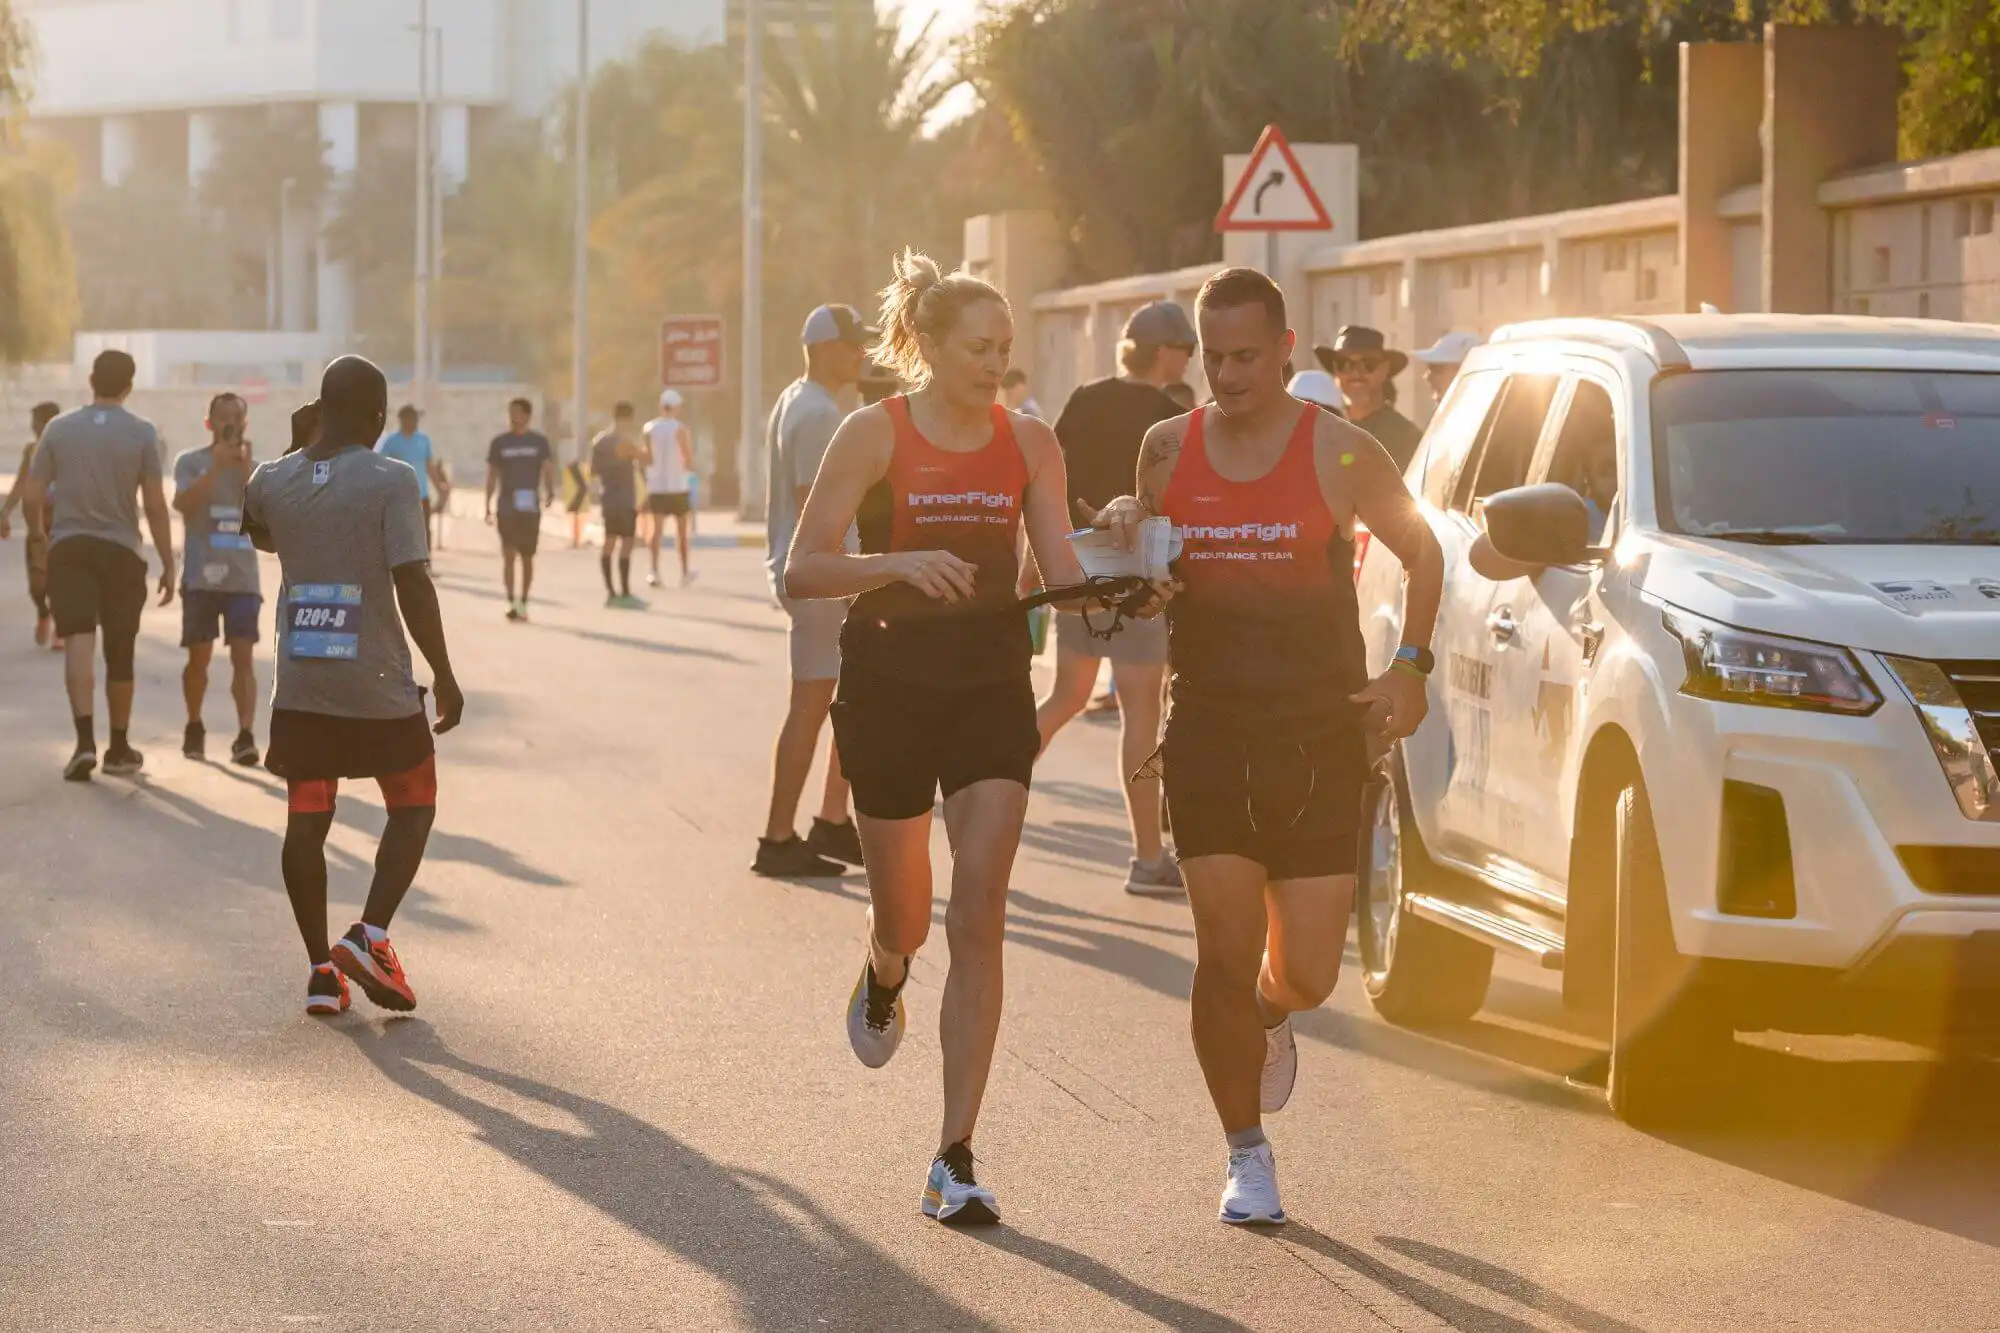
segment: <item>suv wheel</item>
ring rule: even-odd
[[[1696,965],[1675,949],[1657,835],[1643,787],[1636,782],[1621,793],[1615,817],[1616,879],[1612,1037],[1607,1094],[1615,1115],[1631,1124],[1664,1126],[1692,1120],[1710,1100],[1709,1091],[1724,1074],[1734,1034],[1724,1009],[1701,983]]]
[[[1408,1027],[1463,1021],[1477,1012],[1484,1000],[1494,959],[1492,948],[1404,910],[1406,894],[1437,888],[1448,875],[1431,862],[1407,813],[1403,782],[1399,772],[1370,783],[1366,797],[1363,856],[1357,881],[1357,934],[1366,990],[1376,1011],[1389,1022]]]

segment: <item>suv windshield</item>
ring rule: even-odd
[[[1750,370],[1683,373],[1662,378],[1653,387],[1653,417],[1663,528],[1691,535],[1763,542],[2000,545],[2000,376],[1972,373],[1828,370]]]

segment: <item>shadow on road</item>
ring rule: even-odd
[[[747,664],[746,659],[734,654],[719,650],[633,637],[603,631],[561,626],[543,626],[544,631],[559,633],[592,642],[683,658],[697,658],[741,665]]]
[[[1004,1227],[997,1227],[956,1233],[1022,1259],[1088,1287],[1169,1328],[1190,1333],[1247,1333],[1247,1326],[1222,1315],[1143,1285],[1102,1263],[1065,1246]]]
[[[1377,1243],[1398,1254],[1481,1287],[1562,1322],[1567,1327],[1590,1333],[1642,1333],[1636,1325],[1599,1313],[1512,1271],[1434,1244],[1400,1237],[1377,1235]]]
[[[675,1137],[608,1104],[480,1064],[454,1053],[425,1021],[413,1018],[384,1025],[342,1029],[391,1083],[465,1120],[491,1148],[626,1227],[729,1285],[743,1319],[754,1328],[794,1330],[803,1327],[988,1329],[993,1326],[951,1298],[928,1286],[786,1182],[764,1173],[722,1166]],[[585,1132],[545,1128],[458,1090],[436,1071],[447,1071],[573,1116]]]

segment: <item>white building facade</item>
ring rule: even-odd
[[[333,177],[351,175],[379,145],[413,143],[420,83],[419,0],[16,0],[15,9],[31,29],[36,50],[34,123],[72,146],[83,174],[114,185],[138,169],[182,171],[196,183],[210,162],[224,117],[265,114],[275,106],[313,107]],[[445,189],[465,180],[478,127],[487,119],[549,112],[577,67],[577,0],[429,0],[433,142]],[[291,334],[316,332],[335,349],[353,329],[353,285],[319,239],[326,217],[285,215],[279,328]],[[624,56],[651,36],[697,46],[724,38],[728,0],[589,0],[592,68]]]

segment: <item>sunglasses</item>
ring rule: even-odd
[[[1344,374],[1352,372],[1370,373],[1389,364],[1387,358],[1382,356],[1371,355],[1352,357],[1336,357],[1334,361],[1336,374]]]

